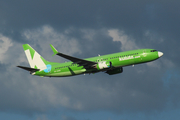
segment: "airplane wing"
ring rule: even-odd
[[[88,68],[93,66],[94,65],[98,63],[94,62],[82,59],[74,57],[61,53],[60,53],[54,48],[55,47],[50,44],[51,47],[54,53],[53,57],[55,55],[56,55],[60,56],[73,62],[73,64],[79,64],[79,66],[84,66],[84,68]]]

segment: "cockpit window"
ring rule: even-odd
[[[151,50],[151,52],[154,52],[158,50],[156,50]]]

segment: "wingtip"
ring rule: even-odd
[[[54,54],[52,56],[56,55],[58,52],[52,44],[50,44],[50,46]]]

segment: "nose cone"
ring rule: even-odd
[[[163,56],[163,53],[159,51],[158,50],[158,55],[159,57]]]

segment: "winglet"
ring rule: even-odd
[[[58,52],[54,47],[54,46],[50,44],[51,48],[54,53],[52,56],[56,55]]]

